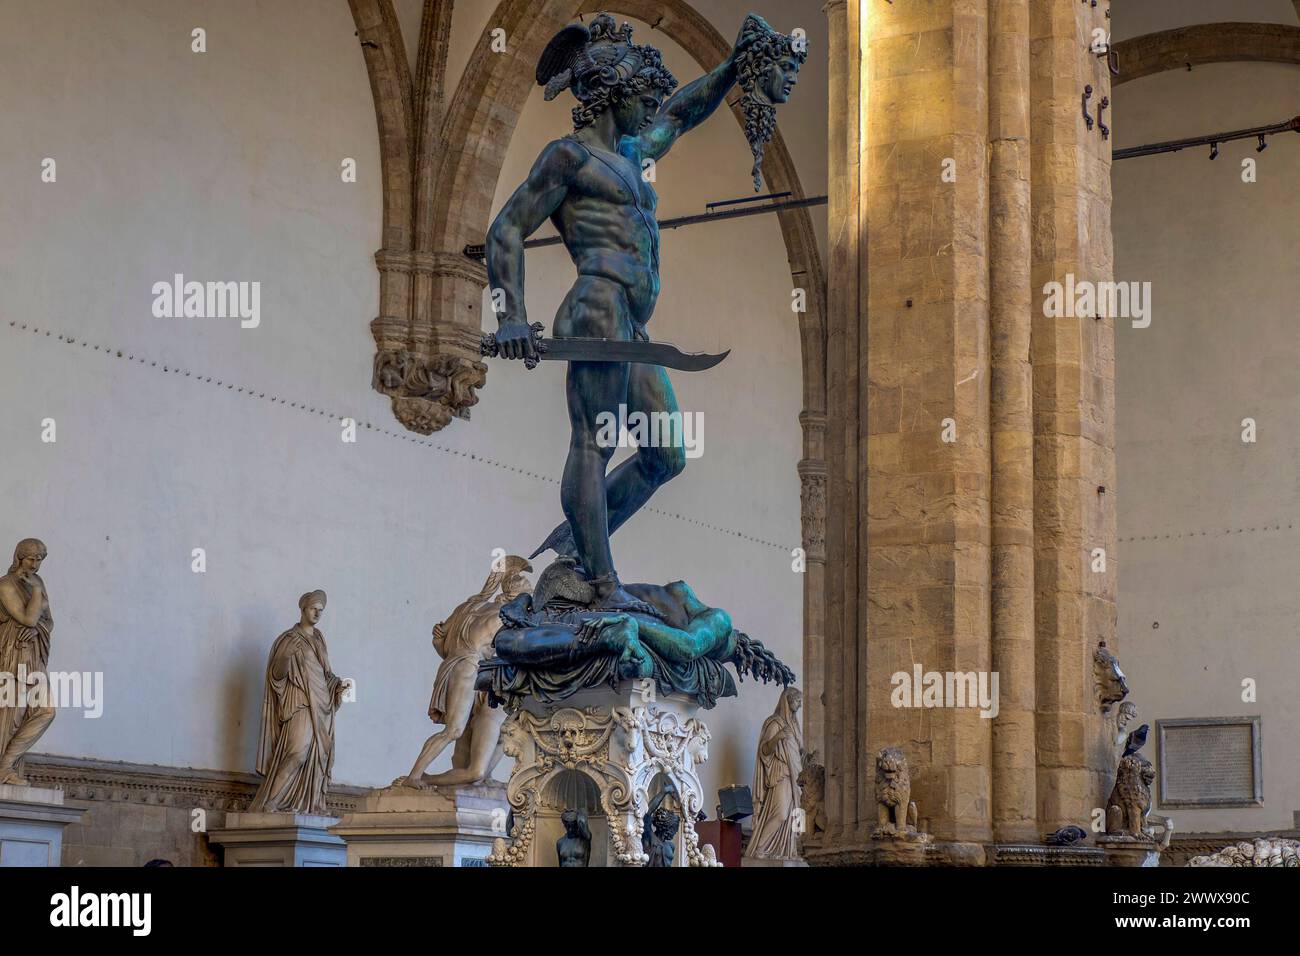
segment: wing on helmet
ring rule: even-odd
[[[552,100],[572,83],[572,67],[577,57],[590,41],[590,34],[586,25],[576,24],[562,29],[549,42],[541,54],[536,71],[537,84],[545,86],[545,100]]]

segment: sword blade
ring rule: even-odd
[[[682,371],[704,371],[721,363],[729,354],[729,350],[720,354],[696,353],[684,353],[670,343],[581,338],[557,338],[542,339],[543,350],[540,357],[544,360],[559,361],[621,362],[655,365]]]

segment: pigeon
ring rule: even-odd
[[[1150,725],[1144,724],[1128,736],[1123,755],[1125,757],[1138,752],[1145,745],[1147,738]]]
[[[1045,835],[1044,842],[1050,846],[1073,846],[1083,841],[1087,836],[1087,832],[1081,827],[1074,825],[1067,825],[1050,834]]]

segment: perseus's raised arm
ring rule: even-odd
[[[697,126],[710,116],[723,101],[738,79],[734,50],[716,68],[683,87],[667,100],[648,129],[639,136],[640,152],[642,156],[657,159],[667,153],[678,137]]]
[[[511,318],[522,320],[526,318],[524,299],[524,241],[557,210],[567,194],[572,175],[580,167],[584,157],[580,146],[565,140],[557,140],[545,146],[526,179],[515,191],[500,211],[490,227],[485,244],[487,274],[490,290],[504,289],[505,301],[497,316],[499,321]]]

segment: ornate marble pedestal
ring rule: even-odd
[[[347,841],[347,866],[486,866],[493,840],[505,835],[508,810],[505,785],[493,780],[481,784],[424,790],[395,787],[378,790],[363,799],[355,812],[346,815],[331,831]]]
[[[210,842],[224,846],[224,867],[274,866],[293,867],[344,867],[347,861],[345,840],[329,831],[340,820],[335,817],[278,812],[274,813],[230,813],[226,815],[225,826],[209,833]]]
[[[62,836],[66,826],[80,822],[87,811],[64,805],[64,790],[23,786],[0,785],[0,866],[57,867],[61,865]]]
[[[558,818],[565,808],[586,809],[592,833],[591,866],[642,866],[648,861],[641,844],[643,817],[653,796],[671,782],[681,801],[681,825],[676,838],[674,865],[716,866],[711,847],[702,850],[694,826],[695,815],[703,808],[703,791],[695,768],[707,759],[708,730],[695,715],[699,705],[692,698],[678,694],[654,696],[645,684],[628,682],[584,690],[560,703],[544,704],[530,697],[505,724],[502,737],[506,754],[517,759],[506,791],[513,814],[513,830],[497,842],[489,859],[491,865],[557,867],[555,842],[564,832]]]

